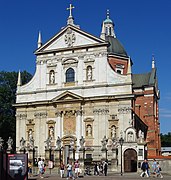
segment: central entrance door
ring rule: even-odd
[[[75,136],[67,135],[69,136],[65,136],[62,138],[63,142],[63,160],[64,164],[67,164],[69,160],[73,160],[71,161],[75,160],[75,152],[76,138]]]
[[[127,172],[137,172],[137,152],[133,149],[127,149],[124,153],[124,171]]]

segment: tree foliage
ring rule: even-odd
[[[18,72],[10,72],[0,71],[0,136],[6,143],[10,135],[15,143],[16,131],[16,126],[15,111],[15,107],[13,107],[16,101],[16,93],[18,76]],[[23,71],[22,73],[21,71],[22,83],[23,84],[27,84],[25,83],[29,82],[32,77],[33,76],[29,73],[25,71]]]
[[[167,133],[169,134],[161,134],[161,146],[164,147],[171,147],[171,132]]]

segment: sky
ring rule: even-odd
[[[171,60],[170,56],[171,50],[171,0],[87,0],[8,0],[0,0],[0,71],[23,71],[25,70],[34,75],[36,64],[35,65],[36,57],[34,53],[37,47],[38,32],[41,31],[42,35],[42,42],[44,43],[60,31],[62,27],[66,26],[69,11],[66,10],[71,2],[74,6],[72,14],[74,18],[74,23],[80,25],[81,29],[97,37],[100,37],[102,21],[106,18],[106,12],[108,8],[110,12],[110,19],[112,19],[115,25],[115,32],[118,39],[123,45],[133,62],[133,73],[143,73],[151,71],[151,65],[152,57],[154,54],[160,90],[159,113],[161,133],[166,134],[171,131],[171,67]]]

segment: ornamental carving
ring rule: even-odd
[[[74,41],[75,43],[76,38],[75,34],[70,27],[69,29],[68,27],[66,34],[65,35],[65,39],[64,37],[65,42],[68,46],[69,47],[73,46]]]
[[[46,118],[47,117],[47,113],[45,112],[39,112],[41,113],[36,113],[34,114],[35,118]]]
[[[27,117],[27,114],[17,114],[16,117],[21,120],[24,119],[28,118]]]
[[[132,109],[131,107],[121,107],[123,108],[119,108],[118,111],[121,115],[122,114],[130,113]]]
[[[109,113],[109,109],[94,109],[93,112],[93,114],[104,115],[105,115]]]

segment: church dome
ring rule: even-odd
[[[126,56],[128,56],[126,51],[125,50],[123,46],[116,37],[111,36],[107,36],[105,37],[106,41],[108,41],[109,42],[108,51],[109,54],[114,54],[124,56],[128,57]]]

